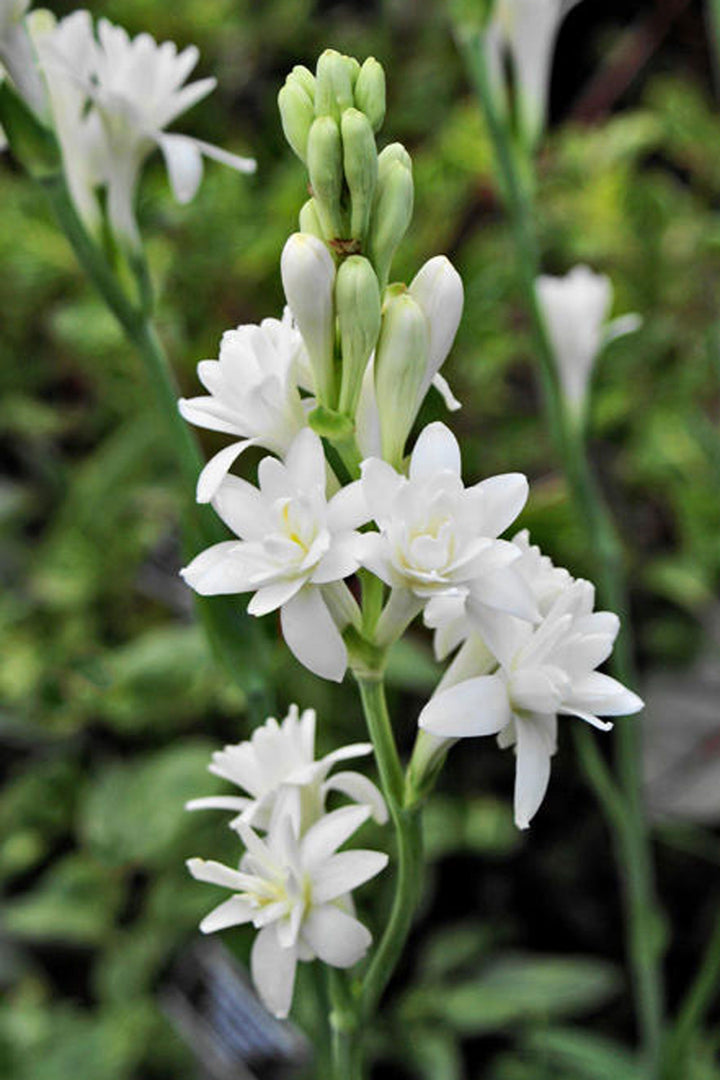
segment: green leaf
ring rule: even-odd
[[[407,994],[402,1010],[406,1019],[444,1022],[463,1036],[477,1035],[555,1016],[572,1016],[596,1009],[619,990],[620,981],[615,967],[598,959],[547,957],[517,954],[504,957],[487,966],[476,978],[467,981],[435,984],[432,988],[420,988]]]
[[[566,1068],[579,1080],[640,1080],[643,1074],[642,1068],[635,1057],[627,1048],[612,1040],[578,1030],[566,1029],[549,1029],[530,1033],[523,1041],[524,1047],[537,1054],[539,1060]]]

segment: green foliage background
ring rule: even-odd
[[[187,855],[233,859],[232,837],[214,815],[184,815],[185,799],[218,789],[204,771],[212,749],[249,734],[244,699],[216,668],[176,572],[182,560],[177,521],[183,492],[138,360],[82,276],[37,191],[7,159],[0,170],[1,441],[8,466],[0,487],[0,574],[0,736],[7,762],[0,800],[0,877],[6,892],[0,928],[0,1075],[20,1080],[176,1080],[197,1075],[195,1061],[158,1006],[157,985],[172,956],[192,939],[213,895],[185,875]],[[390,80],[386,138],[403,140],[414,154],[417,201],[414,223],[394,272],[405,280],[435,252],[449,254],[465,278],[467,308],[447,373],[465,408],[454,418],[469,478],[520,469],[532,479],[532,498],[522,523],[553,556],[580,576],[588,566],[542,422],[525,317],[515,292],[510,238],[495,196],[488,144],[451,40],[442,4],[319,5],[306,0],[113,0],[94,9],[130,29],[201,46],[201,73],[219,76],[219,90],[183,122],[187,131],[259,159],[254,179],[209,164],[200,194],[188,209],[173,204],[160,162],[154,161],[141,192],[141,217],[160,298],[159,328],[185,394],[196,393],[195,363],[215,353],[223,329],[280,312],[279,254],[305,196],[303,169],[283,143],[274,98],[290,65],[314,60],[325,46],[382,59]],[[540,226],[547,271],[560,273],[581,260],[613,276],[617,312],[641,311],[644,330],[613,345],[598,370],[593,411],[594,454],[623,531],[633,584],[639,654],[646,669],[686,665],[697,653],[720,573],[720,341],[717,314],[720,279],[720,118],[706,71],[692,71],[680,52],[663,50],[611,115],[581,127],[564,103],[541,161]],[[378,1058],[392,1059],[401,1023],[408,1075],[451,1080],[467,1075],[504,1080],[599,1080],[634,1076],[627,997],[618,965],[622,952],[618,891],[605,832],[564,746],[547,803],[529,839],[514,832],[509,809],[513,761],[484,740],[451,764],[425,824],[431,870],[421,923],[376,1046]],[[698,952],[718,890],[716,837],[694,830],[685,836],[703,843],[706,863],[666,850],[660,863],[671,915],[685,919],[689,880],[698,899],[695,928],[674,942],[671,957],[680,986]],[[351,693],[318,684],[278,647],[275,661],[280,709],[293,700],[318,707],[322,748],[360,738],[360,711]],[[391,674],[397,717],[409,745],[420,702],[437,677],[421,633],[394,656]],[[599,23],[585,55],[601,65],[617,27]],[[709,1041],[697,1042],[697,1080],[720,1077]],[[380,919],[386,898],[380,888],[367,911]],[[587,1036],[568,1022],[592,1015]],[[443,416],[435,400],[426,416]]]

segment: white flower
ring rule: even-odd
[[[387,854],[368,850],[354,850],[337,853],[337,849],[366,821],[370,813],[368,807],[346,807],[324,816],[300,836],[296,817],[281,805],[264,842],[244,821],[237,826],[247,851],[237,871],[213,861],[189,859],[187,865],[194,878],[231,889],[235,894],[212,911],[199,926],[206,933],[251,922],[259,932],[252,948],[251,971],[257,990],[269,1010],[279,1017],[286,1017],[291,1009],[297,962],[318,959],[331,966],[347,969],[362,959],[372,941],[370,931],[354,917],[350,892],[380,872],[388,864]]]
[[[252,733],[251,739],[214,753],[208,771],[235,784],[249,793],[249,797],[237,796],[217,796],[195,799],[187,804],[187,809],[222,809],[240,812],[230,824],[235,828],[242,820],[256,829],[268,829],[278,797],[287,786],[294,788],[299,799],[301,828],[303,832],[325,812],[325,801],[329,792],[336,791],[370,808],[373,818],[380,824],[387,822],[387,811],[383,797],[376,786],[366,777],[354,771],[342,771],[329,778],[328,774],[336,763],[372,753],[372,743],[351,744],[334,751],[315,762],[315,736],[316,712],[308,708],[300,714],[297,705],[292,705],[281,724],[271,717]]]
[[[242,325],[223,334],[218,360],[204,360],[198,364],[198,377],[210,394],[178,402],[179,409],[185,420],[205,428],[241,437],[241,442],[235,442],[215,455],[203,469],[198,482],[197,497],[200,502],[210,501],[235,460],[248,446],[261,446],[283,457],[297,434],[305,425],[305,413],[298,389],[298,359],[302,346],[302,339],[292,320],[290,311],[286,308],[282,321],[270,318],[262,321],[260,325]]]
[[[47,97],[38,68],[26,17],[29,0],[0,0],[0,80],[1,82],[3,65],[20,97],[39,117],[44,117],[47,111]]]
[[[307,427],[296,436],[283,463],[272,457],[263,458],[258,469],[259,489],[235,476],[226,476],[212,504],[239,540],[222,542],[201,553],[181,573],[189,585],[202,595],[255,592],[247,610],[258,617],[279,608],[282,630],[287,644],[301,663],[320,676],[340,682],[347,667],[347,652],[338,628],[327,606],[332,599],[330,587],[358,569],[356,529],[367,522],[368,514],[360,481],[350,484],[326,501],[326,465],[320,438]]]
[[[506,109],[504,59],[507,53],[511,58],[516,89],[518,118],[521,132],[528,145],[533,146],[541,134],[546,120],[552,61],[557,33],[564,18],[579,0],[495,0],[491,19],[486,36],[486,46],[489,71],[498,102]]]
[[[596,359],[609,342],[620,336],[637,330],[643,321],[637,314],[629,314],[607,322],[613,295],[612,284],[607,276],[594,273],[589,267],[581,265],[571,270],[565,277],[541,276],[536,281],[537,295],[556,360],[562,390],[569,404],[576,409],[581,408],[586,397]]]
[[[43,57],[46,72],[54,66],[67,78],[74,79],[96,111],[102,123],[105,137],[105,159],[103,163],[103,181],[108,185],[108,212],[111,225],[116,234],[134,246],[140,241],[134,213],[134,197],[142,163],[157,145],[163,151],[174,196],[182,203],[192,200],[202,178],[202,155],[208,156],[243,172],[254,171],[255,163],[188,136],[164,132],[170,123],[213,90],[216,80],[208,78],[184,85],[199,57],[197,47],[190,46],[179,53],[173,42],[158,43],[146,32],[131,40],[123,28],[101,19],[98,24],[98,41],[91,37],[81,68],[76,67],[76,56],[64,50],[62,39],[51,41]]]
[[[438,606],[451,608],[447,620],[462,613],[466,606],[499,608],[528,619],[537,615],[530,591],[510,568],[521,552],[510,543],[496,538],[514,521],[527,499],[527,479],[519,473],[495,476],[466,489],[462,483],[460,453],[457,440],[442,422],[428,425],[418,438],[410,460],[409,479],[399,474],[388,463],[373,458],[362,463],[362,483],[370,513],[378,525],[379,533],[363,533],[359,547],[361,563],[392,588],[412,594],[415,615],[425,604],[430,613]]]
[[[455,658],[451,679],[446,679],[420,715],[420,727],[438,737],[454,739],[470,736],[499,734],[501,746],[516,745],[515,821],[519,828],[526,828],[542,802],[549,780],[550,759],[555,750],[557,714],[572,714],[603,730],[613,726],[600,720],[598,716],[626,716],[643,708],[640,698],[613,678],[594,670],[609,657],[620,626],[617,616],[608,612],[593,612],[594,590],[590,582],[579,580],[561,589],[539,627],[517,619],[499,615],[488,621],[485,643],[500,665],[495,673],[472,676],[473,652],[478,650],[477,638],[469,639]],[[485,648],[480,670],[487,672]]]

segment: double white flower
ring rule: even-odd
[[[531,582],[533,562],[538,571],[536,596],[544,617],[537,626],[500,613],[485,620],[483,639],[471,635],[463,645],[428,705],[421,711],[420,728],[441,739],[498,734],[500,746],[516,746],[515,819],[519,828],[526,828],[542,802],[549,780],[551,755],[556,751],[557,714],[572,714],[601,729],[612,727],[599,716],[627,716],[642,708],[641,700],[616,680],[594,670],[608,658],[619,630],[619,617],[609,612],[593,612],[594,588],[588,581],[574,581],[548,563],[523,539],[525,571]]]
[[[197,497],[199,502],[210,502],[233,463],[247,447],[259,445],[283,458],[297,434],[306,424],[305,412],[298,388],[300,357],[303,347],[302,339],[293,322],[290,312],[286,307],[282,320],[267,318],[258,325],[242,325],[223,334],[218,360],[203,360],[198,365],[198,377],[210,394],[178,401],[179,410],[187,421],[208,429],[241,437],[239,441],[223,449],[208,462],[198,480]]]
[[[296,705],[291,705],[288,713],[280,724],[272,717],[256,729],[249,740],[225,748],[213,754],[209,771],[244,789],[248,796],[213,796],[195,799],[186,805],[188,810],[209,809],[231,810],[239,815],[229,824],[236,829],[241,822],[265,830],[269,828],[278,799],[292,789],[298,801],[301,826],[303,832],[324,814],[327,795],[331,792],[340,793],[369,808],[375,821],[384,825],[388,817],[385,802],[377,787],[366,776],[354,771],[341,771],[328,778],[329,772],[337,763],[372,753],[372,743],[357,743],[340,748],[315,761],[316,710],[306,708],[301,715]]]
[[[409,478],[397,473],[388,463],[374,458],[362,464],[362,482],[368,509],[381,531],[362,535],[358,547],[362,564],[394,590],[378,633],[392,638],[425,606],[427,618],[457,618],[467,611],[481,620],[486,609],[498,608],[532,620],[537,614],[532,594],[512,568],[520,553],[511,543],[496,538],[515,520],[527,498],[528,485],[521,473],[495,476],[466,489],[462,483],[459,445],[453,434],[440,422],[429,424],[419,436],[410,460]]]
[[[231,889],[234,895],[214,909],[201,923],[201,930],[207,933],[252,922],[258,932],[251,952],[251,972],[258,991],[268,1009],[281,1018],[287,1016],[291,1007],[297,963],[317,958],[334,967],[347,968],[359,962],[373,940],[369,931],[354,915],[351,892],[383,870],[389,860],[387,854],[368,850],[337,851],[370,816],[369,807],[346,807],[325,815],[302,834],[298,814],[290,801],[279,800],[265,841],[244,821],[236,826],[247,849],[238,871],[213,861],[190,859],[187,864],[194,878]]]
[[[642,325],[642,318],[636,314],[627,314],[608,322],[613,295],[612,283],[608,277],[594,272],[586,266],[580,264],[563,277],[543,275],[538,278],[536,284],[537,295],[555,356],[562,391],[570,407],[577,412],[584,406],[596,360],[605,347],[616,338],[636,330]]]
[[[258,469],[259,488],[229,474],[222,482],[212,505],[240,540],[222,542],[201,553],[181,573],[189,585],[202,595],[255,592],[247,610],[258,617],[279,608],[284,639],[300,662],[320,676],[340,682],[347,667],[347,651],[339,629],[328,607],[328,601],[336,612],[338,589],[331,587],[356,571],[359,564],[356,552],[359,528],[369,517],[360,481],[350,484],[328,500],[326,496],[326,465],[321,439],[307,427],[294,438],[284,464],[272,457],[263,458]],[[340,603],[355,604],[345,586],[340,586]]]
[[[174,196],[183,204],[193,197],[201,181],[203,154],[243,172],[254,172],[255,162],[181,134],[165,132],[166,127],[215,88],[216,80],[210,77],[184,85],[200,54],[192,45],[179,53],[173,42],[158,43],[146,32],[131,40],[125,30],[104,19],[99,20],[96,39],[91,18],[87,11],[79,11],[54,25],[39,27],[35,42],[50,92],[52,109],[74,198],[81,177],[86,188],[81,188],[77,207],[90,228],[97,225],[97,212],[85,189],[99,184],[107,185],[109,221],[114,232],[132,247],[140,243],[134,208],[135,194],[142,164],[156,146],[163,151]]]

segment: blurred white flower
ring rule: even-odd
[[[594,670],[609,657],[619,629],[619,617],[609,612],[593,612],[594,588],[588,581],[579,580],[561,588],[539,627],[499,613],[486,621],[484,643],[473,636],[462,647],[435,694],[421,714],[420,727],[438,737],[456,739],[471,736],[498,734],[501,746],[516,746],[515,820],[519,828],[526,828],[542,802],[549,781],[551,755],[555,752],[558,714],[572,714],[603,730],[612,727],[598,716],[627,716],[642,709],[641,699],[613,678]],[[488,675],[488,651],[498,662],[497,671]]]
[[[240,813],[230,824],[236,828],[242,820],[256,829],[268,829],[278,797],[287,786],[295,789],[299,802],[301,828],[303,832],[325,812],[326,797],[332,791],[344,794],[356,802],[368,806],[374,819],[380,824],[387,822],[387,809],[380,791],[366,776],[353,771],[342,771],[328,778],[328,774],[336,763],[372,753],[372,743],[356,743],[337,749],[315,762],[316,711],[308,708],[300,714],[297,705],[291,705],[288,713],[281,723],[272,717],[254,731],[250,739],[214,753],[208,771],[229,781],[248,792],[248,796],[214,796],[195,799],[187,804],[187,809],[223,809]]]
[[[198,376],[210,395],[180,400],[178,404],[181,414],[187,421],[205,428],[241,437],[241,441],[233,443],[218,453],[207,463],[198,480],[197,497],[200,502],[210,501],[230,468],[241,453],[250,446],[261,446],[283,457],[297,434],[305,425],[305,413],[298,388],[298,359],[304,344],[287,307],[281,321],[270,317],[257,325],[244,325],[225,332],[222,338],[218,360],[203,360],[198,365]]]
[[[541,276],[536,281],[536,291],[557,364],[558,373],[563,394],[571,407],[576,410],[582,408],[587,395],[594,366],[598,356],[611,340],[638,329],[642,323],[641,317],[635,314],[628,314],[607,322],[613,295],[612,284],[607,276],[595,273],[585,265],[574,267],[565,277]]]
[[[505,69],[505,56],[511,59],[516,98],[517,116],[521,134],[528,147],[533,147],[541,135],[546,122],[553,55],[557,36],[562,20],[580,0],[495,0],[491,20],[486,33],[486,48],[489,73],[497,102],[503,111],[508,112]]]
[[[135,194],[142,164],[157,145],[163,151],[174,196],[183,204],[194,197],[201,180],[203,154],[243,172],[255,171],[255,161],[242,158],[194,138],[164,131],[170,123],[213,90],[216,80],[210,77],[183,85],[200,57],[197,48],[191,45],[179,53],[173,42],[158,43],[146,32],[131,40],[126,31],[104,19],[99,19],[97,39],[90,33],[79,66],[76,37],[50,36],[43,49],[43,66],[50,80],[64,78],[75,82],[99,117],[105,137],[101,177],[108,189],[108,215],[113,232],[134,247],[140,242],[134,210]],[[74,13],[82,16],[85,23],[90,22],[87,13]],[[76,149],[82,153],[82,142]]]
[[[530,592],[510,568],[521,553],[510,543],[496,538],[514,521],[527,499],[527,480],[521,473],[495,476],[466,489],[462,483],[459,443],[446,426],[438,422],[428,425],[420,435],[410,458],[409,479],[396,472],[388,463],[374,458],[362,463],[362,482],[368,508],[380,531],[362,534],[359,549],[362,564],[398,593],[390,603],[403,606],[410,617],[426,605],[431,611],[441,603],[451,608],[448,619],[478,605],[505,610],[529,620],[537,616]]]
[[[240,822],[237,828],[247,849],[238,870],[197,858],[188,860],[187,866],[194,878],[231,889],[234,895],[214,909],[199,925],[205,934],[232,926],[252,923],[258,931],[251,954],[251,971],[256,988],[268,1009],[279,1017],[286,1017],[291,1008],[297,962],[318,959],[331,966],[345,968],[355,965],[365,954],[373,938],[365,926],[354,916],[350,892],[380,872],[388,863],[387,854],[368,850],[336,851],[370,817],[368,807],[345,807],[322,817],[301,835],[296,815],[280,802],[265,840],[261,839],[246,822]]]
[[[31,0],[0,0],[0,80],[3,66],[19,95],[38,116],[44,116],[47,108],[46,95],[38,68],[25,16]]]
[[[258,469],[259,489],[232,474],[225,477],[213,502],[216,511],[240,540],[222,542],[201,553],[181,573],[189,585],[202,595],[229,594],[254,591],[247,610],[256,617],[278,609],[285,641],[301,663],[320,676],[340,682],[347,667],[347,651],[340,632],[327,606],[331,598],[322,590],[352,574],[358,567],[356,531],[369,517],[360,481],[350,484],[326,500],[326,466],[321,439],[307,427],[294,438],[283,463],[272,457],[263,458]]]

